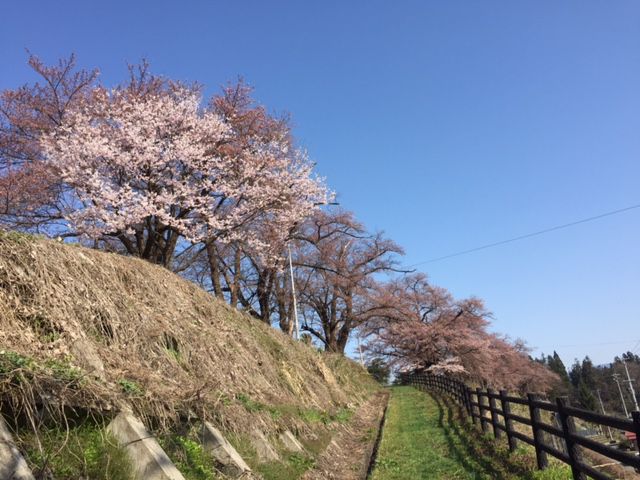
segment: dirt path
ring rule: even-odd
[[[367,403],[358,409],[349,425],[341,426],[325,451],[321,454],[314,469],[307,472],[301,479],[305,480],[323,480],[327,479],[344,480],[362,480],[366,478],[369,462],[377,436],[380,423],[388,398],[388,392],[382,392],[377,394]]]

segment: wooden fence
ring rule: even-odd
[[[479,423],[483,432],[492,431],[496,439],[506,437],[510,451],[515,451],[519,440],[535,448],[538,469],[545,469],[548,465],[548,454],[569,465],[575,480],[585,480],[589,477],[598,480],[611,480],[609,476],[584,462],[582,448],[586,448],[590,450],[622,464],[640,470],[640,458],[637,453],[640,449],[640,412],[636,411],[632,412],[632,419],[628,419],[604,415],[570,406],[567,396],[556,398],[555,402],[546,401],[539,395],[531,393],[524,398],[510,395],[504,390],[497,392],[491,389],[471,388],[462,382],[444,375],[414,374],[401,376],[403,383],[422,389],[435,390],[449,395],[460,405],[472,419],[475,425]],[[575,419],[593,423],[627,432],[635,432],[636,452],[631,453],[577,434]],[[512,405],[523,405],[527,411],[527,415],[519,415],[512,412]],[[516,423],[531,427],[532,437],[516,429]]]

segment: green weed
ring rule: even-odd
[[[69,480],[82,478],[88,480],[133,480],[133,467],[125,450],[119,447],[115,439],[105,431],[102,425],[87,424],[72,428],[68,431],[52,428],[39,432],[39,438],[42,445],[42,451],[38,450],[36,437],[32,432],[20,435],[19,445],[25,453],[25,458],[37,478],[55,478],[59,480]]]
[[[0,351],[0,374],[10,379],[15,385],[32,379],[34,374],[46,375],[65,383],[72,388],[77,388],[81,385],[83,377],[83,371],[70,363],[69,359],[62,360],[54,359],[47,359],[43,363],[39,363],[31,357],[22,355],[12,351]]]
[[[174,463],[179,470],[187,480],[208,480],[220,478],[215,468],[215,463],[213,459],[203,448],[199,442],[189,437],[173,434],[174,435],[164,436],[159,438],[159,443]]]
[[[266,405],[260,402],[252,400],[248,395],[241,393],[235,396],[236,400],[243,405],[245,409],[249,412],[254,413],[268,409]]]
[[[294,453],[289,455],[281,462],[276,461],[259,464],[256,469],[263,477],[266,480],[295,480],[315,465],[315,460],[308,455],[300,453]]]
[[[134,381],[126,379],[119,379],[118,383],[124,393],[130,396],[143,396],[144,392],[141,386],[140,386]]]
[[[72,385],[78,386],[82,380],[83,374],[82,370],[72,365],[67,361],[61,361],[54,359],[49,359],[45,361],[44,365],[50,372],[56,378]]]

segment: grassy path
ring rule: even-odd
[[[410,387],[394,387],[392,392],[375,468],[371,479],[376,480],[407,480],[412,479],[449,480],[481,479],[486,480],[529,479],[567,479],[566,472],[534,472],[528,455],[523,453],[510,456],[504,451],[497,451],[494,443],[490,439],[471,434],[454,416],[454,412],[435,397]]]

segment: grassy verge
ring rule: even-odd
[[[372,476],[373,480],[400,480],[418,478],[457,480],[473,479],[492,480],[522,479],[539,480],[562,480],[571,478],[570,470],[563,466],[555,465],[543,472],[535,471],[535,459],[527,449],[511,453],[505,447],[488,437],[471,430],[471,426],[457,416],[453,409],[434,397],[409,387],[397,387],[393,389],[375,469]]]

